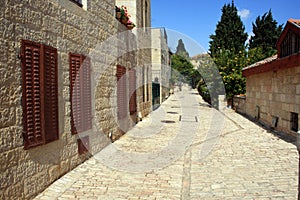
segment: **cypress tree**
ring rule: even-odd
[[[228,50],[235,53],[246,50],[245,49],[245,43],[248,37],[246,31],[245,33],[245,28],[238,13],[238,11],[236,7],[232,1],[232,4],[225,4],[222,9],[222,14],[221,19],[218,23],[216,27],[215,34],[211,35],[210,36],[211,41],[209,42],[210,44],[209,50],[212,57],[215,57],[219,55],[220,49],[224,50]]]
[[[254,36],[251,36],[249,43],[249,48],[250,50],[256,48],[262,48],[262,52],[265,56],[266,57],[271,56],[271,55],[276,53],[276,43],[282,31],[283,27],[283,25],[276,25],[278,24],[276,20],[273,17],[271,10],[268,11],[270,12],[266,12],[263,16],[258,16],[255,21],[255,23],[252,23]]]
[[[246,52],[246,48],[245,43],[247,39],[248,35],[245,31],[245,28],[238,13],[237,9],[233,2],[230,4],[225,4],[222,9],[222,14],[221,19],[218,23],[216,27],[215,34],[209,36],[211,40],[209,50],[210,54],[218,68],[224,84],[226,91],[226,96],[230,99],[233,95],[238,94],[243,94],[245,91],[245,79],[242,75],[242,68],[245,67]]]

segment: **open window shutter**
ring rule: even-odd
[[[126,86],[126,75],[125,77],[126,72],[126,68],[122,66],[118,65],[117,68],[117,74],[116,72],[117,80],[117,102],[118,118],[120,119],[126,117],[127,113],[127,103]]]
[[[70,69],[70,88],[71,108],[71,130],[72,134],[76,134],[82,130],[81,123],[81,103],[80,82],[80,74],[81,56],[76,54],[71,54],[69,55]]]
[[[42,95],[40,78],[41,72],[41,62],[42,52],[41,45],[33,42],[22,40],[22,74],[23,78],[22,91],[23,118],[23,127],[24,125],[23,134],[25,146],[25,149],[42,144],[45,142],[43,131],[43,115],[42,117],[43,109],[41,99],[41,95]]]
[[[91,91],[91,65],[90,58],[88,57],[83,57],[82,70],[82,92],[81,90],[82,98],[82,104],[81,108],[83,108],[82,113],[83,111],[83,132],[92,128],[92,117],[91,98],[92,100]]]
[[[137,111],[136,93],[136,70],[134,69],[130,69],[129,72],[129,93],[130,97],[129,106],[130,114],[132,115],[136,113]]]
[[[54,141],[54,140],[58,139],[58,94],[57,61],[57,49],[53,48],[49,46],[44,46],[44,71],[43,69],[44,75],[43,82],[44,88],[44,109],[45,131],[45,136],[46,142]]]

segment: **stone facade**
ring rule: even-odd
[[[120,7],[120,6],[125,5],[130,15],[130,20],[136,24],[136,28],[132,32],[136,35],[137,41],[137,47],[136,51],[137,55],[136,69],[137,73],[137,82],[138,90],[137,88],[138,110],[138,120],[148,115],[152,110],[152,98],[151,71],[152,73],[151,66],[152,68],[151,59],[151,14],[150,0],[116,0],[116,5]]]
[[[152,31],[152,37],[156,39],[152,41],[152,82],[159,84],[159,98],[157,102],[155,103],[160,104],[169,96],[170,86],[171,71],[170,60],[169,50],[167,41],[167,37],[166,30],[163,28],[153,28]]]
[[[244,69],[243,70],[243,74],[246,78],[246,114],[261,121],[265,124],[277,130],[285,132],[294,136],[299,129],[300,121],[298,115],[300,112],[300,54],[298,49],[295,54],[292,50],[290,55],[283,51],[286,49],[291,50],[296,47],[300,47],[300,40],[298,39],[299,43],[295,43],[298,41],[291,37],[287,37],[290,31],[295,32],[300,39],[300,24],[298,19],[298,24],[289,20],[277,44],[278,55],[276,55],[267,59],[254,64]],[[283,43],[287,39],[291,39],[292,42]],[[289,45],[292,44],[291,48],[286,48],[285,45]],[[281,56],[284,52],[285,56]]]
[[[245,114],[246,112],[246,96],[242,95],[235,95],[233,98],[233,109],[237,112],[241,114]]]
[[[247,77],[246,88],[246,97],[247,95],[246,104],[246,113],[255,118],[256,118],[270,126],[272,126],[272,122],[278,116],[278,121],[276,129],[283,131],[288,133],[295,134],[295,131],[291,131],[290,124],[291,116],[291,112],[300,113],[300,66],[288,69],[279,70],[278,72],[271,71],[254,75]]]
[[[33,1],[5,0],[0,8],[1,50],[0,64],[1,76],[1,95],[0,108],[1,112],[0,125],[0,170],[1,174],[0,189],[0,199],[31,199],[58,178],[72,169],[106,146],[110,141],[118,139],[125,132],[117,119],[118,108],[117,83],[116,71],[118,64],[126,68],[126,79],[130,78],[127,71],[140,65],[150,64],[151,56],[148,51],[139,51],[137,47],[139,43],[139,35],[127,30],[127,28],[115,19],[115,0],[109,0],[93,1],[85,0],[82,7],[69,0],[55,0]],[[57,57],[58,75],[57,79],[58,89],[58,132],[59,139],[55,141],[24,150],[24,131],[22,99],[22,75],[20,54],[21,40],[26,40],[50,46],[57,49]],[[92,115],[93,119],[92,129],[75,135],[71,135],[70,68],[69,53],[80,54],[91,58]],[[141,112],[144,116],[151,111],[151,101],[142,101],[145,94],[151,95],[151,87],[148,92],[141,93],[141,88],[137,92],[137,112]],[[88,135],[88,152],[79,155],[79,140]],[[134,126],[135,122],[128,113],[125,119],[126,129]],[[144,67],[137,74],[137,80],[141,82],[139,74],[144,74]],[[150,42],[147,37],[144,43]],[[138,21],[139,26],[143,25]],[[151,65],[147,67],[151,70]]]

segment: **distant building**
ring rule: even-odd
[[[294,135],[300,128],[299,124],[300,102],[300,20],[289,19],[277,43],[277,49],[278,53],[274,56],[249,66],[243,69],[243,74],[246,78],[246,104],[245,113],[256,119],[275,129]]]
[[[153,28],[151,32],[152,32],[152,75],[153,97],[153,106],[161,104],[169,95],[170,89],[171,67],[170,54],[167,41],[167,36],[165,28]]]

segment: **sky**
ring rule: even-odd
[[[214,34],[218,22],[221,18],[221,10],[224,4],[232,3],[232,0],[155,0],[151,0],[151,26],[155,28],[160,27],[164,27],[167,31],[169,47],[175,53],[178,42],[178,40],[182,38],[186,48],[190,55],[191,56],[208,51],[209,45],[209,35]],[[289,18],[300,19],[300,0],[235,0],[234,2],[239,12],[239,14],[244,24],[246,31],[250,36],[252,33],[252,24],[258,16],[261,16],[271,9],[274,19],[280,24],[285,24]]]

